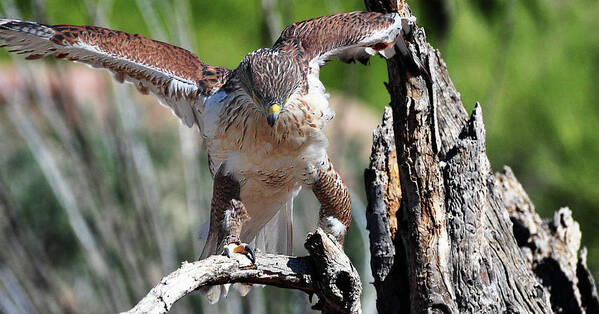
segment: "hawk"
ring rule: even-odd
[[[335,115],[328,102],[329,97],[319,78],[319,71],[333,55],[344,62],[367,62],[370,56],[378,54],[388,59],[396,53],[396,46],[403,48],[401,32],[412,24],[414,20],[400,17],[398,13],[350,12],[302,21],[287,27],[272,47],[260,49],[247,54],[236,69],[207,65],[192,53],[184,49],[138,35],[94,26],[48,25],[14,19],[0,19],[0,42],[15,52],[28,55],[25,59],[36,59],[48,56],[84,63],[96,68],[104,68],[114,73],[115,80],[131,82],[143,93],[152,93],[188,127],[197,125],[209,155],[209,167],[214,179],[208,237],[201,257],[232,250],[254,254],[245,243],[253,243],[267,252],[292,254],[292,201],[302,187],[311,189],[320,203],[319,226],[342,242],[351,222],[351,201],[347,187],[327,156],[327,140],[322,129]],[[245,213],[248,217],[238,220],[230,219]]]

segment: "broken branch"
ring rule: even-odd
[[[360,306],[361,284],[358,273],[349,260],[336,240],[332,237],[325,234],[322,229],[308,235],[305,245],[311,256],[301,257],[256,253],[256,262],[253,266],[250,261],[245,255],[235,254],[230,258],[216,255],[192,263],[184,262],[180,268],[165,277],[133,308],[126,313],[130,314],[139,313],[167,313],[176,301],[202,287],[230,283],[242,283],[270,285],[284,288],[301,290],[311,295],[316,294],[319,298],[319,302],[314,307],[325,313],[360,313]]]

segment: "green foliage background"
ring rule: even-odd
[[[500,171],[503,165],[509,165],[523,184],[541,216],[549,217],[562,206],[569,206],[581,225],[584,245],[589,248],[589,266],[597,278],[599,272],[599,3],[595,0],[564,1],[558,0],[511,1],[507,0],[443,1],[418,0],[409,2],[420,26],[424,26],[431,42],[441,51],[453,80],[469,111],[477,101],[481,103],[487,130],[487,148],[494,170]],[[234,68],[244,55],[271,42],[263,23],[263,14],[260,1],[190,1],[190,25],[185,25],[197,45],[191,49],[206,63]],[[49,250],[76,251],[69,227],[52,192],[44,182],[42,174],[28,151],[14,151],[0,173],[10,179],[10,189],[27,219],[39,230],[43,229]],[[380,115],[389,98],[382,83],[387,78],[384,60],[373,58],[369,67],[343,65],[333,61],[322,70],[321,77],[328,89],[360,99]],[[88,13],[87,5],[95,1],[47,0],[43,11],[38,9],[35,1],[20,1],[15,3],[25,18],[56,24],[88,24],[95,20]],[[362,1],[335,1],[298,0],[280,2],[275,6],[284,26],[298,20],[339,12],[364,9]],[[134,33],[151,34],[135,0],[103,1],[110,27]],[[166,132],[158,143],[148,139],[152,157],[156,163],[172,163],[171,156],[165,151],[178,149]],[[170,13],[161,11],[160,0],[153,3],[164,26],[168,26]],[[8,124],[6,117],[0,115],[0,130]],[[1,62],[12,62],[3,49]],[[41,216],[34,211],[41,208],[49,214]],[[113,178],[112,184],[118,189],[118,178]],[[367,164],[356,164],[353,168],[362,169]],[[113,166],[107,161],[104,167],[109,170]],[[96,154],[104,154],[98,144]],[[1,1],[3,9],[10,2]],[[59,225],[65,228],[46,228]]]

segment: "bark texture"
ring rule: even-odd
[[[382,313],[597,313],[598,303],[594,283],[585,264],[585,251],[579,252],[580,232],[568,209],[561,209],[553,220],[543,221],[534,212],[534,207],[509,169],[502,174],[493,175],[485,150],[485,133],[481,106],[477,104],[469,118],[439,52],[428,45],[423,28],[416,28],[405,35],[409,55],[398,55],[388,61],[389,81],[387,86],[391,97],[392,115],[386,111],[383,123],[375,132],[370,166],[365,173],[368,202],[367,218],[371,242],[371,264],[377,292],[377,309]],[[384,11],[401,6],[385,0],[366,1],[367,8]],[[417,60],[424,67],[418,72],[413,70],[413,60]],[[407,16],[412,15],[406,5],[400,14]]]
[[[509,167],[504,167],[504,171],[495,175],[504,199],[504,204],[513,224],[513,233],[525,259],[539,280],[549,291],[551,304],[554,311],[560,313],[599,313],[599,299],[596,292],[594,281],[586,264],[586,248],[581,249],[580,245],[582,236],[578,223],[573,219],[571,210],[567,208],[560,208],[551,219],[541,219],[535,211],[535,207]]]
[[[234,253],[231,258],[215,255],[205,259],[191,263],[186,262],[177,270],[163,278],[137,305],[126,313],[134,314],[141,313],[167,313],[176,301],[202,287],[230,283],[242,283],[263,284],[304,291],[310,295],[316,294],[320,301],[313,307],[320,310],[324,313],[361,313],[360,298],[362,288],[358,273],[333,237],[326,234],[320,229],[308,235],[305,246],[311,256],[304,257],[295,257],[260,253],[256,254],[256,261],[254,266],[246,256]]]

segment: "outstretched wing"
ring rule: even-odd
[[[201,103],[202,97],[211,95],[226,82],[230,71],[224,68],[206,65],[197,56],[186,50],[163,42],[155,41],[138,34],[131,34],[99,27],[89,26],[58,25],[50,26],[32,22],[13,19],[0,19],[0,43],[13,49],[9,51],[28,55],[26,59],[36,59],[51,55],[56,57],[84,63],[97,68],[104,68],[113,72],[116,79],[121,82],[126,81],[133,83],[143,93],[153,93],[158,97],[162,104],[168,106],[190,128],[197,121],[196,116],[201,108],[192,107]]]
[[[408,23],[413,23],[413,20],[401,17],[396,13],[385,14],[376,12],[349,12],[302,21],[287,27],[272,48],[299,54],[309,62],[311,67],[324,65],[332,56],[337,56],[342,62],[351,62],[357,60],[365,64],[371,55],[379,53],[388,59],[395,54],[394,44],[398,40],[402,27],[406,27]]]

